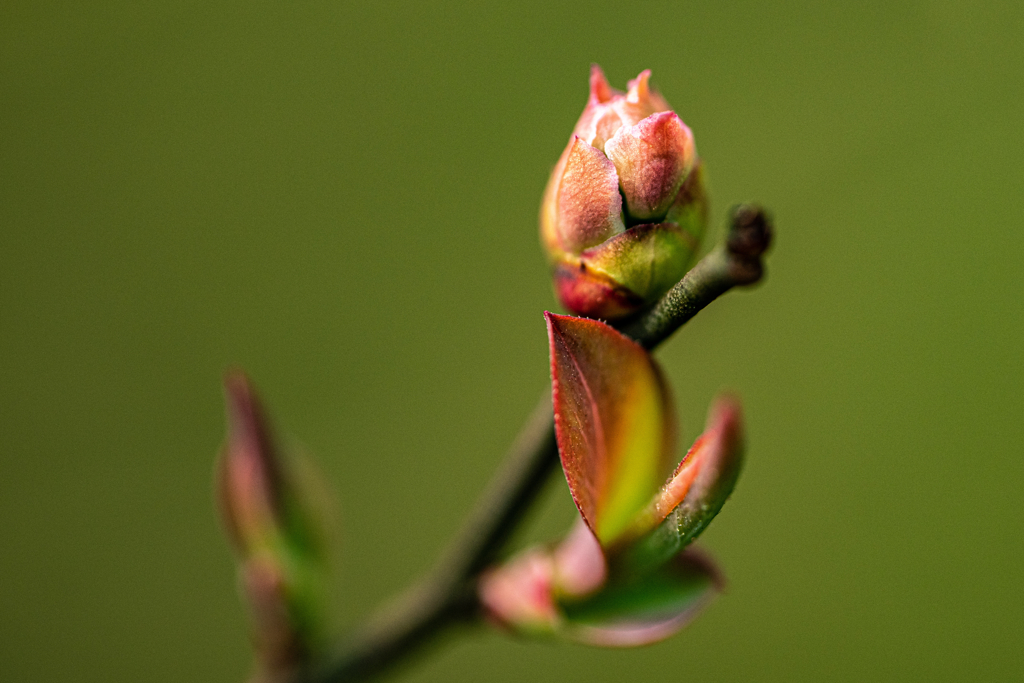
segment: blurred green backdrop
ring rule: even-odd
[[[0,679],[13,681],[241,681],[250,667],[245,618],[211,500],[211,463],[223,433],[220,373],[234,363],[248,369],[282,429],[319,459],[340,501],[336,608],[339,626],[350,624],[426,568],[457,525],[548,381],[542,309],[554,307],[536,235],[536,214],[545,180],[585,102],[588,65],[598,61],[618,88],[643,68],[692,128],[710,173],[715,232],[729,204],[754,198],[774,210],[779,234],[764,287],[727,295],[658,352],[674,385],[687,438],[697,433],[712,395],[725,386],[743,394],[749,421],[749,464],[731,503],[704,538],[731,578],[730,591],[687,631],[656,647],[623,652],[514,640],[489,632],[453,641],[398,676],[403,681],[581,681],[1004,680],[1024,676],[1022,638],[1024,327],[1021,294],[1024,68],[1022,4],[973,2],[773,3],[595,2],[375,3],[5,2],[0,9]],[[560,532],[574,514],[563,482],[554,480],[530,536],[539,539]]]

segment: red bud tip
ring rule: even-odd
[[[282,473],[262,410],[247,378],[241,373],[231,373],[225,379],[228,425],[228,435],[220,465],[220,501],[226,525],[236,545],[243,554],[250,552],[255,545],[265,542],[267,536],[277,525],[281,513]]]
[[[705,498],[714,497],[725,479],[734,479],[742,453],[742,413],[738,401],[731,397],[718,398],[710,411],[705,432],[697,439],[655,500],[655,519],[659,522],[685,501],[694,501],[695,506],[703,503]]]
[[[596,64],[591,65],[590,84],[590,102],[599,104],[604,103],[610,100],[614,93],[609,84],[601,68]]]

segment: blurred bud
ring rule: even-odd
[[[702,553],[690,548],[656,569],[638,578],[609,573],[602,549],[588,527],[580,521],[564,541],[553,548],[534,548],[481,576],[478,590],[481,604],[490,618],[503,627],[525,635],[554,635],[585,644],[604,647],[632,647],[652,643],[672,635],[692,620],[722,588],[722,579],[715,564]]]
[[[549,180],[541,210],[541,238],[554,269],[555,288],[563,304],[573,312],[591,317],[612,318],[624,317],[657,300],[684,275],[703,235],[707,214],[703,174],[690,130],[659,94],[648,87],[649,71],[642,72],[623,93],[611,89],[599,67],[592,67],[589,100],[569,142]]]
[[[241,375],[231,375],[225,379],[229,432],[220,463],[220,504],[229,534],[241,556],[252,555],[275,544],[284,523],[283,496],[284,481],[279,460],[272,443],[262,411],[245,377]]]
[[[555,601],[555,579],[554,562],[549,553],[540,549],[533,549],[522,554],[499,568],[490,570],[482,575],[479,585],[480,600],[490,618],[499,624],[523,633],[538,635],[554,632],[559,625],[559,613]]]
[[[534,634],[553,633],[565,627],[564,615],[559,603],[582,598],[600,589],[606,582],[607,568],[600,545],[585,523],[580,521],[560,544],[552,548],[536,548],[526,551],[503,566],[488,571],[481,577],[479,591],[481,602],[490,617],[499,623],[519,632]]]
[[[230,374],[225,380],[229,432],[218,465],[218,499],[225,525],[239,558],[239,584],[249,606],[253,624],[253,635],[265,680],[270,680],[274,671],[287,671],[301,664],[319,647],[323,625],[324,533],[322,511],[324,497],[309,469],[301,467],[299,460],[282,456],[271,439],[268,423],[247,379],[241,374]]]

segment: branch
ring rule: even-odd
[[[557,446],[554,435],[550,394],[546,393],[536,407],[459,533],[427,578],[404,593],[349,639],[335,662],[327,670],[297,679],[309,683],[334,683],[367,679],[393,663],[398,654],[406,654],[420,647],[430,638],[439,635],[443,627],[474,620],[478,612],[475,590],[476,576],[490,563],[505,544],[523,514],[533,502],[558,462]]]
[[[764,210],[756,205],[744,204],[733,208],[728,233],[725,240],[699,262],[656,304],[637,319],[627,322],[620,330],[649,350],[653,349],[715,299],[733,287],[753,285],[762,279],[763,269],[761,258],[771,244],[772,230],[770,219]]]
[[[495,559],[557,465],[558,454],[554,431],[550,394],[546,392],[506,456],[505,461],[484,492],[465,525],[428,577],[388,606],[348,640],[326,667],[294,675],[294,683],[336,683],[369,679],[455,625],[473,623],[480,613],[475,591],[477,575]],[[751,204],[734,207],[726,240],[706,256],[651,309],[621,326],[621,331],[648,349],[653,349],[707,305],[733,287],[756,284],[763,276],[762,256],[770,245],[773,230],[765,210]]]

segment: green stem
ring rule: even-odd
[[[393,666],[454,626],[475,623],[480,613],[475,591],[478,574],[496,558],[558,464],[558,457],[549,392],[545,393],[463,527],[430,574],[373,617],[365,626],[352,635],[328,663],[294,675],[294,683],[337,683],[366,680]],[[737,285],[751,285],[760,280],[763,271],[761,258],[771,242],[771,225],[764,211],[756,206],[742,205],[733,209],[727,239],[707,255],[649,311],[622,326],[622,331],[648,349],[653,349],[717,297]]]

